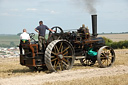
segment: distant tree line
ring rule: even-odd
[[[9,46],[8,44],[0,44],[0,47],[16,47],[17,46],[14,42],[10,42]]]
[[[128,48],[128,41],[126,39],[125,41],[113,42],[112,40],[105,37],[103,37],[105,41],[105,43],[106,45],[111,47],[115,49],[123,49]]]
[[[19,33],[17,35],[19,36],[23,33]]]

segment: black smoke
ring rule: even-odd
[[[83,6],[84,10],[88,12],[90,14],[96,14],[97,12],[96,8],[97,0],[71,0],[79,3],[77,5]]]
[[[88,8],[86,8],[90,14],[96,14],[97,12],[96,7],[95,9],[96,1],[97,0],[83,0],[85,4],[85,6]]]

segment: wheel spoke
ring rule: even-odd
[[[68,63],[68,59],[67,61],[64,57],[63,59],[64,61]]]
[[[52,51],[51,53],[55,55],[56,55],[58,54]]]
[[[105,61],[104,65],[107,66],[108,64],[108,62],[106,58]]]
[[[62,44],[62,41],[60,45],[59,52],[61,50],[63,42]]]
[[[102,59],[107,58],[105,57],[99,57]]]
[[[55,46],[53,50],[56,51],[53,53],[57,53],[56,47]]]
[[[109,58],[112,58],[112,56],[109,56]]]
[[[103,61],[102,59],[102,64],[104,64],[106,60]]]
[[[55,58],[55,56],[51,56],[51,58]]]
[[[62,56],[65,58],[72,58],[72,56]]]
[[[59,62],[59,60],[55,66],[55,70],[57,66]]]
[[[105,49],[105,53],[107,53],[107,49]]]
[[[83,62],[85,62],[85,59],[82,59]]]
[[[61,68],[63,71],[63,65],[61,60]]]
[[[57,46],[55,46],[58,53],[59,53],[59,50]]]
[[[68,52],[68,51],[64,53],[63,56],[69,53]]]
[[[61,65],[59,61],[59,67],[62,72],[62,70]]]
[[[61,53],[63,53],[70,48],[69,46]]]
[[[54,63],[54,68],[56,64],[56,60]]]
[[[55,58],[51,60],[52,62],[58,59],[59,58]]]
[[[62,63],[67,67],[70,65],[66,64],[63,60]]]
[[[105,66],[108,66],[108,59],[105,61],[107,61],[107,65]]]
[[[87,60],[87,65],[89,65],[89,60]]]
[[[107,58],[111,60],[113,58],[111,57]]]
[[[107,53],[111,54],[109,49],[107,52]]]
[[[111,63],[111,59],[108,59],[108,62]]]
[[[63,47],[62,45],[61,52],[62,54],[63,51]]]
[[[105,56],[105,52],[100,54],[103,56]]]

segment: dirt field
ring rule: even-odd
[[[105,34],[103,35],[98,35],[98,37],[105,37],[110,39],[114,41],[121,41],[128,40],[128,34]]]
[[[115,50],[116,54],[116,60],[113,66],[108,68],[98,68],[97,63],[93,66],[89,67],[89,66],[86,67],[81,65],[79,62],[80,61],[75,61],[75,64],[71,70],[61,71],[63,72],[52,73],[48,73],[48,71],[34,72],[30,70],[26,67],[20,65],[19,63],[19,59],[17,58],[1,58],[0,61],[0,85],[86,85],[84,84],[89,85],[128,85],[128,49],[117,49],[119,50]]]

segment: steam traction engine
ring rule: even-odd
[[[101,67],[108,67],[112,65],[114,63],[115,59],[115,55],[114,51],[111,47],[105,46],[105,42],[103,38],[99,37],[97,37],[97,15],[92,15],[92,28],[93,32],[91,37],[89,33],[85,28],[81,28],[76,31],[69,32],[65,32],[64,34],[63,30],[59,27],[53,27],[52,29],[57,31],[55,33],[49,32],[49,34],[48,39],[47,39],[45,44],[47,48],[43,48],[41,52],[38,51],[38,42],[33,39],[34,34],[30,34],[32,40],[33,40],[35,41],[30,43],[32,44],[25,44],[27,43],[22,44],[22,46],[24,53],[22,54],[20,54],[20,64],[28,67],[31,69],[37,70],[40,68],[46,68],[50,71],[67,70],[71,68],[72,68],[75,59],[79,59],[82,65],[86,66],[89,65],[94,65],[97,60],[98,62],[98,66]]]

